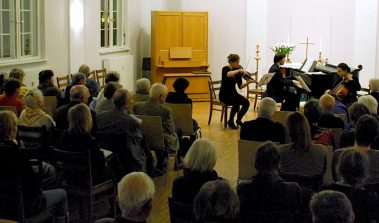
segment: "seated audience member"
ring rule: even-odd
[[[115,71],[108,71],[106,74],[104,82],[105,82],[105,84],[109,83],[110,82],[114,82],[119,83],[120,80],[120,76],[119,72]],[[98,99],[104,99],[104,89],[101,89],[101,90],[97,96]],[[122,88],[122,85],[121,86]]]
[[[213,169],[216,163],[216,151],[214,143],[207,139],[203,138],[195,141],[190,148],[183,161],[184,165],[184,170],[183,172],[184,176],[180,176],[175,179],[173,183],[172,193],[172,197],[174,200],[189,204],[192,204],[196,195],[199,191],[203,184],[209,181],[215,180],[219,179],[217,172]]]
[[[64,130],[61,136],[59,141],[58,148],[62,150],[76,152],[84,152],[89,151],[90,153],[92,174],[93,180],[97,182],[100,182],[105,179],[104,172],[105,174],[105,160],[103,152],[101,151],[98,143],[95,138],[91,135],[92,123],[92,119],[90,110],[86,104],[80,103],[70,108],[68,112],[68,121],[69,125],[68,129]]]
[[[204,184],[195,198],[193,206],[193,212],[197,221],[204,222],[234,222],[238,215],[239,209],[239,201],[235,191],[231,187],[227,181],[223,180],[214,180],[216,181],[211,181]]]
[[[184,78],[177,78],[173,84],[173,85],[175,92],[169,92],[167,96],[166,101],[168,103],[173,103],[182,104],[180,103],[189,104],[187,103],[192,104],[192,101],[185,92],[189,85],[190,84],[188,80]]]
[[[154,183],[149,176],[144,173],[140,172],[134,172],[125,176],[118,184],[118,193],[117,198],[119,206],[121,211],[121,215],[113,219],[111,218],[106,218],[96,221],[96,223],[138,223],[146,223],[152,209],[153,202],[152,202],[155,191]]]
[[[318,121],[318,126],[322,127],[323,128],[339,128],[343,130],[345,126],[344,121],[333,113],[333,110],[335,106],[335,101],[334,97],[328,94],[323,94],[325,95],[322,95],[319,102],[322,109],[322,113],[319,120]]]
[[[87,105],[88,104],[88,100],[90,96],[88,88],[83,85],[76,85],[71,88],[70,93],[70,99],[71,99],[70,103],[62,106],[57,109],[55,115],[54,114],[54,119],[56,123],[56,127],[59,129],[67,129],[69,125],[68,124],[67,113],[68,115],[68,110],[75,105],[82,103]],[[93,128],[91,132],[96,133],[97,126],[96,121],[96,114],[95,112],[91,110]]]
[[[244,140],[259,141],[265,141],[269,140],[275,142],[285,143],[285,130],[283,125],[279,123],[271,121],[276,109],[276,103],[271,97],[267,97],[262,99],[259,103],[258,108],[258,118],[255,120],[247,121],[242,124],[240,135],[240,139]]]
[[[370,79],[369,81],[369,85],[370,95],[374,97],[377,101],[379,104],[379,79],[375,79],[377,78],[373,79]],[[379,108],[378,109],[379,111]]]
[[[84,64],[80,66],[78,71],[79,73],[83,73],[86,77],[86,86],[89,90],[92,98],[97,96],[100,90],[100,87],[98,83],[95,79],[89,78],[90,74],[90,68],[88,65]]]
[[[318,125],[318,121],[321,115],[322,111],[321,107],[319,103],[319,100],[315,99],[309,99],[304,106],[304,114],[307,119],[310,126],[312,139],[316,139],[315,138],[321,131],[320,127]]]
[[[368,191],[366,191],[363,187],[364,182],[368,175],[368,158],[365,153],[359,151],[352,148],[342,151],[341,157],[339,163],[337,167],[338,169],[337,173],[339,177],[339,181],[338,182],[324,188],[325,189],[337,191],[344,193],[348,197],[352,204],[355,215],[355,222],[371,222],[369,218],[369,214],[376,212],[379,205],[377,197],[376,197]]]
[[[289,133],[292,143],[280,146],[281,155],[280,166],[280,172],[287,174],[293,174],[314,176],[316,175],[323,176],[326,170],[326,151],[324,146],[317,144],[313,144],[310,133],[310,128],[307,120],[305,116],[299,112],[295,112],[288,117],[288,127]]]
[[[255,167],[257,171],[257,175],[254,176],[250,182],[246,182],[240,183],[237,187],[237,192],[240,202],[240,212],[241,222],[266,222],[262,215],[264,213],[274,214],[280,212],[295,214],[300,210],[301,200],[301,189],[297,183],[287,182],[280,178],[279,174],[280,150],[273,142],[267,141],[258,148],[255,159]]]
[[[43,96],[57,96],[58,108],[60,104],[61,106],[62,100],[62,91],[54,85],[54,77],[53,79],[54,74],[52,70],[44,70],[40,72],[39,73],[39,84],[38,89],[42,91]]]
[[[114,109],[114,102],[113,104],[112,98],[116,90],[121,88],[121,85],[115,82],[110,82],[106,84],[104,88],[104,99],[99,99],[97,103],[96,101],[95,109],[96,113],[98,113]]]
[[[342,132],[341,137],[340,147],[342,148],[354,146],[355,140],[355,127],[359,118],[364,115],[366,114],[370,114],[370,112],[367,107],[360,103],[356,102],[354,102],[349,108],[349,112],[352,123],[351,124],[350,129],[346,129]]]
[[[132,97],[133,101],[138,102],[146,101],[149,100],[149,92],[151,85],[150,80],[146,78],[141,78],[136,81],[136,92]]]
[[[365,182],[371,184],[375,183],[379,183],[379,168],[378,170],[379,162],[379,151],[370,149],[372,144],[375,139],[379,134],[379,124],[378,120],[370,115],[364,115],[358,119],[355,129],[355,143],[354,147],[356,150],[364,152],[368,156],[369,160],[369,176]],[[344,151],[349,148],[340,149],[335,151],[333,155],[333,159],[332,166],[334,181],[339,181],[338,175],[336,173],[336,167],[339,162],[341,155]]]
[[[81,73],[75,73],[77,74],[73,74],[71,78],[72,80],[70,84],[70,85],[67,86],[64,91],[64,99],[67,103],[68,102],[70,101],[70,91],[73,86],[78,85],[86,85],[86,78],[85,74]]]
[[[167,89],[165,85],[156,83],[151,87],[150,92],[150,97],[148,101],[137,103],[134,106],[134,112],[136,115],[155,116],[160,116],[161,118],[163,130],[165,151],[156,151],[157,159],[157,167],[162,173],[166,173],[167,159],[167,154],[171,151],[177,151],[179,148],[178,138],[175,132],[175,126],[174,122],[173,113],[171,109],[163,105],[165,101],[167,94]]]
[[[23,100],[19,98],[18,97],[21,85],[19,81],[17,79],[11,78],[6,81],[6,82],[4,86],[4,92],[0,97],[0,106],[12,106],[16,107],[16,109],[19,116],[25,104]]]
[[[370,112],[371,115],[376,116],[377,114],[378,107],[378,103],[376,99],[373,96],[369,95],[365,95],[358,98],[358,103],[362,104],[367,107]]]
[[[17,118],[11,111],[0,111],[0,179],[10,179],[18,177],[21,177],[21,186],[23,194],[23,201],[25,209],[25,213],[26,217],[30,217],[41,212],[42,211],[51,207],[55,206],[55,222],[60,223],[64,223],[68,222],[68,212],[66,196],[67,197],[65,190],[58,189],[42,191],[39,179],[35,174],[32,167],[27,159],[15,143],[15,140],[17,132]],[[5,200],[0,201],[4,204]]]
[[[23,69],[19,68],[12,68],[9,74],[9,78],[13,78],[19,80],[20,84],[21,84],[20,91],[18,95],[19,98],[22,99],[24,98],[24,96],[29,89],[23,82],[25,75]]]
[[[351,203],[345,194],[336,191],[326,190],[315,194],[313,196],[310,203],[310,209],[312,216],[313,223],[354,223],[354,215]]]
[[[97,134],[103,148],[113,151],[117,157],[117,160],[121,162],[116,165],[119,167],[114,167],[117,176],[123,176],[127,173],[134,171],[146,171],[146,155],[141,145],[142,141],[141,125],[136,119],[127,113],[127,108],[131,99],[129,92],[125,89],[119,89],[114,93],[112,103],[114,103],[114,108],[99,114],[98,117],[98,129]],[[105,90],[105,95],[107,95],[107,90]],[[115,82],[110,82],[109,84]]]

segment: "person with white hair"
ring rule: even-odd
[[[358,103],[362,104],[367,107],[371,115],[377,115],[378,106],[378,102],[377,101],[373,96],[369,95],[365,95],[358,98]]]
[[[161,118],[163,130],[165,150],[163,151],[156,151],[157,158],[158,162],[157,165],[158,171],[160,175],[164,174],[167,170],[166,171],[167,163],[167,155],[170,151],[173,152],[177,151],[179,149],[179,145],[174,122],[173,113],[171,109],[164,105],[167,94],[167,89],[165,85],[156,83],[150,88],[150,96],[149,100],[144,102],[136,103],[133,108],[136,115],[155,116],[160,116]]]
[[[150,80],[146,78],[141,78],[136,81],[136,88],[137,88],[136,92],[132,97],[133,101],[138,102],[147,101],[149,98],[149,92],[151,85]]]
[[[202,138],[195,141],[190,148],[185,157],[183,161],[184,165],[183,176],[178,177],[174,180],[173,184],[172,193],[172,197],[174,200],[189,204],[192,204],[196,195],[199,191],[203,184],[209,181],[220,179],[219,178],[217,173],[214,169],[217,159],[216,150],[215,146],[213,142],[206,138]]]
[[[329,94],[325,94],[320,97],[319,102],[322,109],[322,113],[317,123],[319,127],[324,128],[339,128],[343,130],[344,130],[345,126],[344,120],[334,114],[333,112],[336,102],[335,98],[331,95]]]
[[[285,130],[284,126],[280,123],[272,121],[272,118],[276,110],[276,104],[275,100],[270,97],[267,97],[262,99],[259,103],[258,110],[258,116],[256,120],[247,121],[242,124],[240,135],[240,139],[244,140],[259,141],[265,141],[269,140],[275,142],[280,142],[281,144],[285,143]]]
[[[377,101],[379,104],[379,80],[378,78],[374,78],[369,80],[369,88],[370,92],[369,94],[374,97]]]
[[[23,69],[19,68],[12,68],[9,74],[9,78],[13,78],[19,80],[21,85],[19,94],[18,95],[19,98],[22,99],[23,99],[24,96],[29,89],[23,82],[24,82],[25,73]]]
[[[120,222],[134,223],[141,222],[139,223],[147,222],[147,219],[152,209],[153,202],[153,197],[155,192],[155,188],[154,183],[149,176],[142,172],[132,172],[123,177],[121,181],[118,184],[118,193],[117,197],[119,206],[121,211],[121,215],[115,218],[104,218],[95,222],[98,223],[122,223]]]

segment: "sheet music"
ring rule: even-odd
[[[295,77],[300,83],[303,89],[307,91],[307,92],[311,92],[311,91],[307,85],[304,81],[301,76],[295,76]]]
[[[271,80],[273,77],[275,73],[267,73],[269,74],[264,74],[257,84],[257,86],[267,85]]]

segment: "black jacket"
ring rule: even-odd
[[[285,131],[284,127],[281,123],[273,122],[272,120],[265,118],[258,118],[255,120],[247,121],[242,124],[240,135],[240,139],[244,140],[257,141],[261,141],[263,142],[269,140],[274,142],[278,142],[282,144],[285,143]]]
[[[275,73],[273,77],[269,83],[267,84],[267,88],[266,92],[267,96],[271,97],[275,100],[277,101],[278,99],[282,98],[284,93],[287,91],[287,87],[293,85],[293,81],[289,79],[283,78],[279,64],[275,63],[270,67],[269,72],[270,73]]]

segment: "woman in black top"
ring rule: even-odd
[[[222,72],[222,79],[221,86],[219,94],[219,98],[221,102],[225,103],[227,105],[233,105],[230,114],[230,118],[228,122],[229,127],[233,129],[238,129],[234,122],[234,116],[238,111],[237,119],[236,121],[237,125],[242,125],[242,118],[248,110],[250,104],[248,100],[244,97],[239,94],[238,93],[235,88],[236,83],[240,90],[248,85],[248,84],[256,82],[255,80],[247,80],[247,82],[242,85],[242,77],[245,73],[245,72],[239,63],[240,59],[239,55],[235,54],[229,54],[228,59],[229,65],[223,67]],[[242,107],[240,110],[240,105]]]

